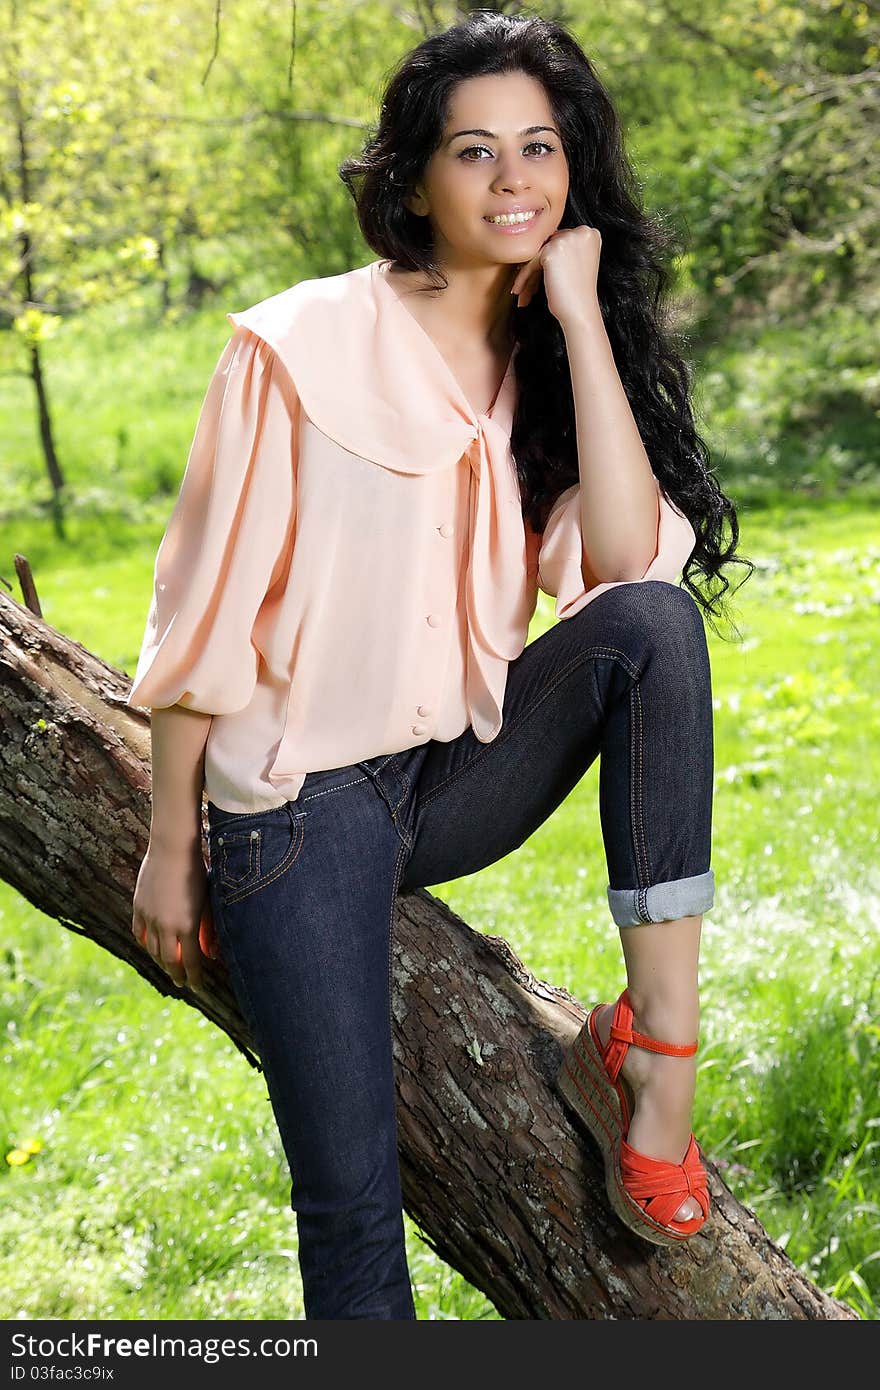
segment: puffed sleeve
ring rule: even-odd
[[[600,583],[592,571],[584,548],[580,515],[580,483],[576,483],[561,493],[554,503],[542,534],[538,554],[538,584],[543,591],[556,599],[555,612],[559,619],[570,618],[600,593],[618,583],[631,581],[609,581]],[[656,476],[652,474],[658,491],[659,507],[658,532],[654,555],[643,575],[636,582],[655,579],[677,582],[696,542],[695,532],[689,521],[667,498]]]
[[[285,562],[296,509],[296,455],[299,407],[292,381],[270,346],[258,335],[240,325],[225,346],[206,390],[178,496],[156,555],[152,597],[134,680],[125,704],[159,709],[177,704],[202,713],[225,714],[244,708],[255,691],[260,656],[252,639],[253,625],[266,595]]]

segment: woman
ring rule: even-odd
[[[709,657],[700,608],[716,615],[738,534],[735,511],[710,474],[689,406],[686,370],[660,329],[662,232],[638,208],[614,110],[582,49],[561,26],[538,18],[478,13],[409,52],[386,87],[377,132],[340,170],[376,261],[339,275],[304,281],[228,318],[234,327],[205,397],[180,494],[157,556],[153,602],[129,702],[154,709],[152,830],[135,895],[132,931],[177,983],[201,987],[201,952],[221,951],[257,1046],[291,1172],[306,1317],[414,1318],[401,1207],[390,1012],[392,919],[396,894],[473,873],[522,845],[600,756],[600,808],[611,914],[620,931],[627,985],[616,1005],[597,1005],[560,1070],[560,1090],[602,1144],[611,1201],[628,1226],[653,1243],[678,1244],[699,1229],[709,1208],[704,1173],[691,1131],[701,923],[715,892],[710,860],[713,742]],[[539,587],[555,598],[558,624],[525,647]],[[199,837],[202,789],[208,793],[210,868],[207,876]],[[719,583],[710,601],[692,581],[696,572]]]

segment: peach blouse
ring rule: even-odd
[[[213,715],[204,755],[207,798],[225,810],[251,812],[296,800],[307,771],[337,767],[430,741],[452,741],[471,724],[480,742],[499,734],[508,665],[525,647],[539,589],[556,598],[555,616],[568,619],[614,583],[596,581],[584,553],[578,483],[558,496],[541,537],[524,520],[510,441],[516,390],[513,352],[493,406],[475,414],[448,363],[388,281],[384,260],[340,274],[305,280],[227,318],[234,327],[207,388],[178,496],[156,556],[152,599],[128,704],[159,709],[176,704]],[[657,484],[660,506],[656,553],[641,579],[677,581],[695,543],[695,531]]]

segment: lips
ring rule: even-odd
[[[524,207],[514,207],[498,210],[491,214],[484,215],[484,220],[490,221],[491,219],[501,217],[509,217],[524,214],[531,214],[536,216],[540,213],[541,209],[522,206]]]

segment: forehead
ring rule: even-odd
[[[555,124],[547,92],[538,80],[523,72],[517,71],[509,73],[486,75],[461,80],[451,91],[447,103],[444,127],[447,131],[465,126],[480,126],[501,135],[517,133],[525,126],[535,124]]]

